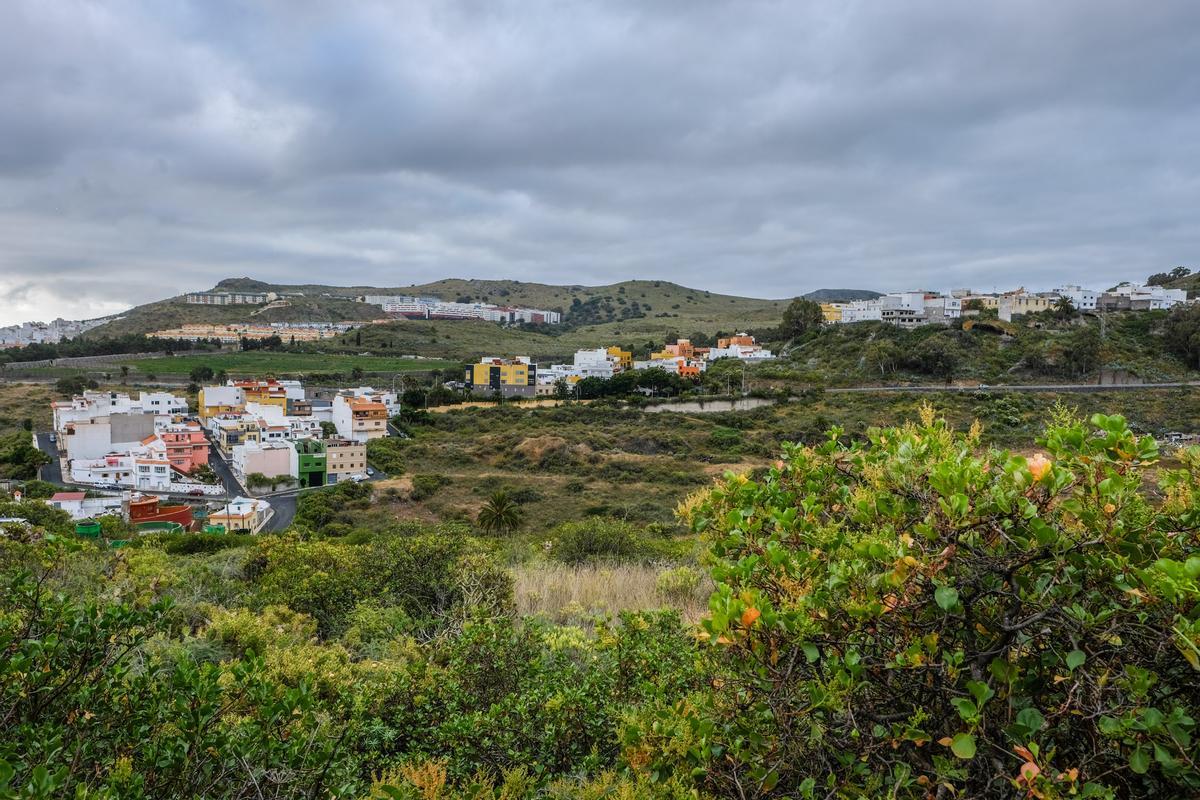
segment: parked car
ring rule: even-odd
[[[371,467],[367,467],[366,472],[367,476],[373,476],[375,475],[375,471]]]
[[[197,488],[195,489],[188,490],[187,494],[190,496],[203,496],[204,494],[203,490]]]
[[[350,476],[350,480],[354,482],[363,482],[368,480],[367,476],[361,473],[357,473]]]

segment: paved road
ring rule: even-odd
[[[61,467],[60,456],[56,443],[51,441],[49,432],[36,434],[37,446],[52,459],[50,463],[39,468],[39,479],[60,485],[64,483]]]
[[[228,463],[215,443],[210,440],[209,456],[209,465],[217,475],[227,494],[231,496],[247,494],[245,487],[241,485]]]

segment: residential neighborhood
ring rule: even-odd
[[[874,299],[837,303],[820,303],[823,320],[828,324],[847,324],[869,321],[880,321],[906,328],[929,324],[944,324],[961,317],[975,315],[984,310],[994,310],[1000,320],[1011,321],[1014,316],[1052,310],[1065,299],[1075,310],[1089,312],[1166,310],[1188,302],[1187,290],[1123,282],[1108,291],[1100,291],[1083,288],[1077,285],[1064,285],[1046,292],[1029,292],[1023,287],[1002,293],[976,293],[969,289],[955,289],[944,295],[936,292],[914,291],[888,293]]]

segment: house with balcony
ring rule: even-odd
[[[332,421],[340,438],[360,442],[366,442],[372,439],[387,437],[388,408],[381,402],[348,394],[337,394],[332,401]]]
[[[202,427],[197,422],[182,422],[158,426],[157,435],[163,442],[166,448],[168,460],[174,469],[181,473],[189,474],[197,468],[208,464],[210,445]]]

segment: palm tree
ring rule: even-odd
[[[521,513],[519,504],[515,501],[504,491],[495,491],[481,508],[477,517],[477,524],[485,531],[491,533],[505,533],[513,530],[521,524]]]

